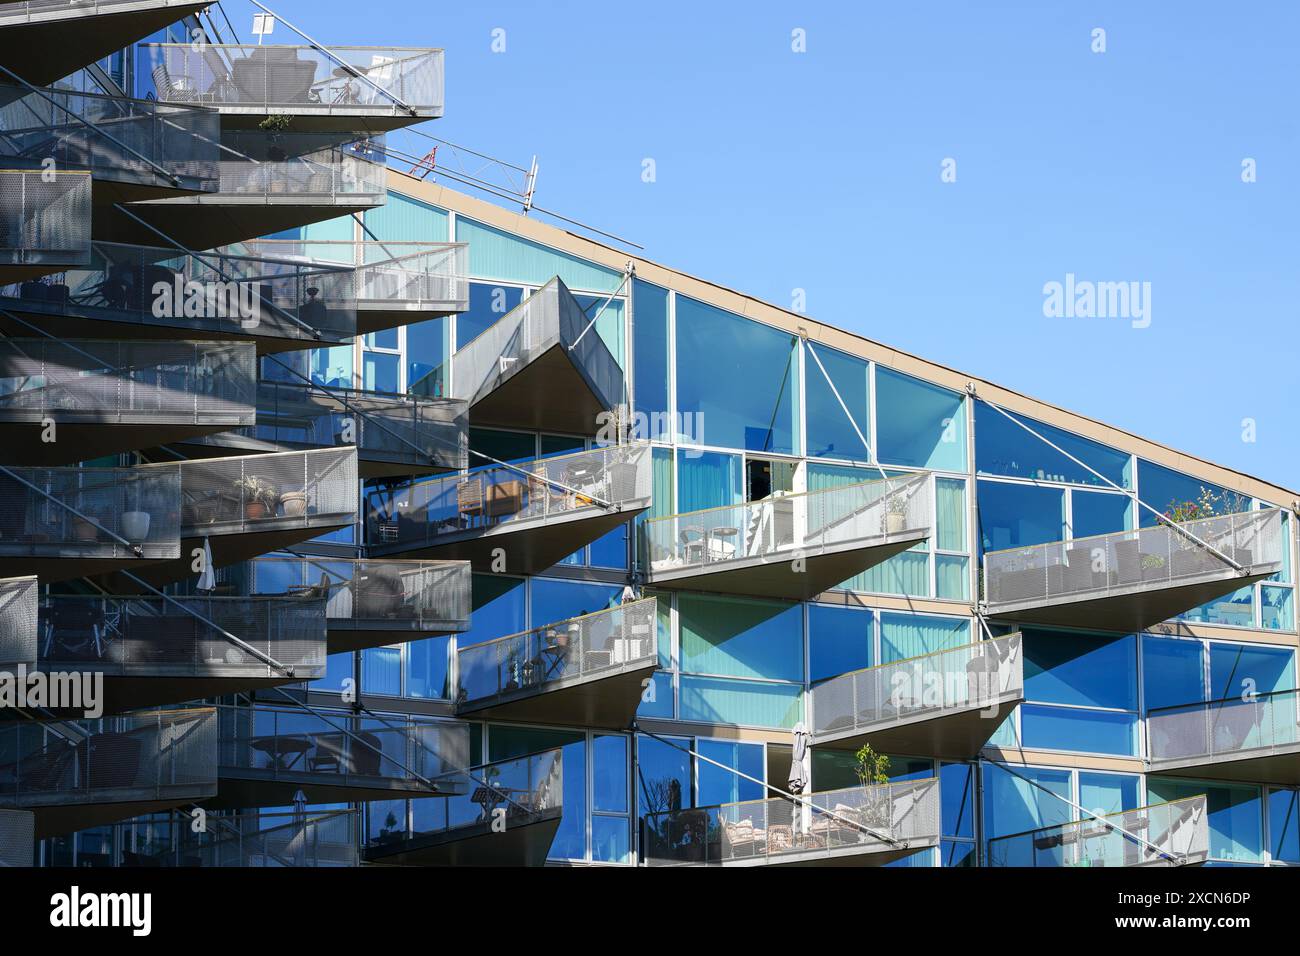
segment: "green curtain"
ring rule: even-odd
[[[747,726],[791,729],[802,717],[802,689],[796,685],[697,677],[683,675],[680,679],[681,719]]]
[[[935,484],[936,545],[940,550],[957,551],[967,551],[965,491],[965,482],[959,479],[937,478]]]
[[[971,643],[970,620],[929,617],[894,612],[880,612],[881,662],[885,663],[914,657],[964,645]]]

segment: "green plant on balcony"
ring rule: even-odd
[[[259,519],[274,515],[279,504],[280,496],[278,487],[268,480],[257,476],[248,475],[235,479],[235,488],[243,497],[246,518]]]
[[[890,758],[885,755],[876,753],[869,744],[864,744],[854,755],[854,771],[863,786],[881,785],[889,782],[887,773],[890,763]]]
[[[293,118],[290,114],[280,113],[272,113],[258,123],[258,128],[268,133],[277,134],[285,132],[290,126]]]

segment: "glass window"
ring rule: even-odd
[[[1145,705],[1148,711],[1165,707],[1172,707],[1204,700],[1204,649],[1200,641],[1144,636],[1142,647],[1142,674]]]
[[[651,718],[656,717],[670,719],[674,717],[674,702],[673,675],[665,671],[655,671],[652,676],[651,683],[643,690],[637,710],[637,716]]]
[[[628,780],[627,737],[620,735],[596,734],[593,745],[593,810],[626,814],[628,808]]]
[[[575,731],[564,731],[496,725],[489,725],[489,762],[499,762],[557,747],[562,747],[563,792],[562,796],[564,812],[548,855],[556,859],[586,859],[587,789],[587,750],[585,733]]]
[[[362,692],[369,694],[392,696],[400,696],[401,692],[402,650],[400,646],[365,649],[362,653]]]
[[[977,401],[975,405],[976,473],[1087,485],[1107,485],[1103,481],[1073,462],[984,402]],[[1021,415],[1014,416],[1039,434],[1123,488],[1131,487],[1131,457],[1124,453]],[[1147,500],[1145,481],[1142,477],[1143,497]]]
[[[1067,803],[1071,798],[1071,776],[1069,771],[1017,766],[1014,774],[996,764],[984,763],[983,768],[984,800],[984,836],[986,840],[1068,822],[1073,819],[1076,812]]]
[[[1019,709],[1022,740],[1024,748],[1131,756],[1136,755],[1137,719],[1135,714],[1030,704],[1022,704]]]
[[[1270,791],[1268,801],[1269,851],[1273,859],[1295,864],[1300,862],[1300,822],[1297,817],[1300,813],[1300,791],[1285,789],[1275,789]]]
[[[605,609],[616,603],[622,591],[622,586],[573,581],[535,578],[532,580],[531,613],[532,627],[538,627]]]
[[[637,420],[632,437],[647,440],[671,440],[672,428],[666,417],[669,410],[669,362],[668,291],[636,278],[633,282],[633,329],[634,360],[633,383],[636,413],[645,418]]]
[[[472,591],[473,611],[470,630],[457,635],[458,647],[464,647],[526,630],[526,606],[524,580],[486,574],[473,574],[472,579]]]
[[[678,600],[680,636],[681,671],[718,675],[798,681],[803,681],[803,632],[800,605],[735,597],[681,593]]]
[[[1071,498],[1072,521],[1071,536],[1076,539],[1131,529],[1132,504],[1129,498],[1123,495],[1073,490]]]
[[[628,819],[622,816],[610,816],[594,815],[591,820],[592,830],[592,859],[597,862],[612,863],[630,863],[630,837]]]
[[[693,795],[689,749],[691,745],[690,738],[666,738],[673,746],[659,739],[638,735],[637,740],[636,788],[638,812],[640,816],[691,808]]]
[[[679,677],[680,700],[680,719],[710,723],[765,728],[791,729],[802,718],[801,689],[799,685],[757,681],[699,677],[683,675]]]
[[[919,656],[971,643],[970,620],[917,615],[900,612],[880,612],[880,630],[881,664]]]
[[[612,293],[624,279],[621,273],[477,222],[459,215],[456,224],[456,241],[469,243],[469,273],[476,278],[492,278],[541,285],[558,275],[569,288]]]
[[[1080,771],[1078,775],[1079,804],[1090,812],[1100,816],[1136,809],[1139,805],[1139,776],[1087,771]]]
[[[966,472],[966,426],[963,395],[877,365],[875,391],[877,410],[876,448],[880,461],[891,464],[957,472]]]
[[[1211,642],[1210,647],[1210,698],[1215,700],[1236,697],[1246,693],[1264,693],[1295,689],[1294,649]]]
[[[790,454],[799,453],[797,337],[679,295],[676,299],[676,354],[678,414],[698,416],[704,434],[695,438],[710,445]]]
[[[977,484],[979,530],[982,550],[994,551],[1060,541],[1064,540],[1065,520],[1065,496],[1061,489],[980,480]]]
[[[1234,513],[1249,510],[1250,500],[1211,483],[1144,460],[1139,460],[1139,484],[1142,500],[1158,511],[1168,512],[1179,506],[1187,503],[1198,504],[1207,497],[1215,514]],[[1158,522],[1156,516],[1146,509],[1140,509],[1140,527],[1152,527]]]
[[[1262,585],[1261,625],[1264,629],[1292,631],[1295,626],[1292,589],[1267,585]]]
[[[743,501],[743,472],[740,455],[679,449],[677,453],[678,514],[735,504]]]
[[[940,788],[942,832],[944,836],[974,838],[975,769],[973,764],[959,763],[943,763],[940,768]]]
[[[818,682],[843,673],[871,666],[873,655],[873,638],[874,616],[869,609],[855,607],[808,604],[808,624],[810,681]]]
[[[835,387],[834,392],[810,351],[805,363],[807,415],[807,452],[810,457],[833,458],[868,462],[871,458],[862,439],[870,440],[869,362],[830,348],[818,345],[812,346]],[[852,415],[852,422],[835,395],[836,390]],[[861,432],[861,438],[853,423]]]
[[[363,352],[362,388],[367,391],[390,393],[401,393],[401,356],[394,354],[367,351]]]
[[[966,532],[967,520],[966,496],[965,492],[966,482],[960,479],[936,478],[935,487],[936,547],[946,551],[968,551]]]
[[[456,348],[463,348],[521,303],[523,299],[523,290],[516,287],[475,282],[469,284],[468,309],[456,316]]]
[[[384,205],[363,212],[363,220],[368,230],[382,240],[393,242],[409,241],[416,242],[448,242],[448,214],[443,210],[395,192],[390,192]],[[347,231],[343,238],[351,238],[353,226],[351,217],[343,217],[342,222],[346,224]]]
[[[407,646],[407,696],[425,699],[449,699],[451,695],[448,680],[448,663],[450,639],[447,635],[409,642]]]
[[[1217,860],[1240,863],[1260,863],[1263,846],[1261,812],[1261,795],[1258,787],[1191,781],[1184,781],[1152,776],[1147,779],[1149,802],[1168,802],[1202,794],[1206,795],[1210,829],[1210,856]]]
[[[584,326],[595,318],[595,331],[621,369],[625,366],[625,317],[626,299],[604,295],[586,295],[574,293],[574,297],[585,317]]]
[[[1025,699],[1037,702],[1109,708],[1136,711],[1136,641],[1133,636],[1085,635],[1023,629]]]
[[[445,365],[451,352],[450,331],[450,322],[445,316],[407,325],[406,336],[407,378],[408,390],[414,394],[432,397],[444,397],[446,393],[446,383]]]
[[[472,453],[470,459],[471,467],[488,466],[488,460],[478,456],[483,454],[497,460],[512,463],[534,460],[537,456],[537,439],[533,434],[471,427],[469,431],[469,445]]]
[[[704,760],[697,760],[698,784],[696,806],[705,806],[763,799],[765,789],[763,786]],[[696,752],[703,757],[719,762],[725,766],[759,780],[764,779],[765,769],[764,749],[762,745],[721,740],[699,739],[696,743]]]

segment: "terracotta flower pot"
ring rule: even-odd
[[[245,517],[250,520],[257,520],[262,519],[268,516],[269,510],[264,502],[260,501],[253,501],[245,504]]]
[[[280,505],[283,515],[287,517],[299,517],[305,514],[307,509],[307,496],[305,492],[286,492],[281,497]]]

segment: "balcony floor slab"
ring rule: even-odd
[[[529,821],[509,824],[504,832],[493,832],[489,822],[472,824],[444,832],[421,835],[366,849],[362,857],[370,864],[405,866],[490,866],[543,866],[561,821],[561,807],[536,812]]]
[[[614,665],[606,670],[567,678],[506,694],[460,704],[455,710],[458,716],[533,723],[623,729],[631,725],[647,681],[658,667],[656,659],[647,663],[625,666]]]
[[[816,735],[812,746],[829,750],[856,750],[868,742],[877,753],[912,756],[929,756],[948,759],[973,759],[1024,697],[1017,693],[1003,696],[978,708],[917,709],[907,713],[896,721]]]

